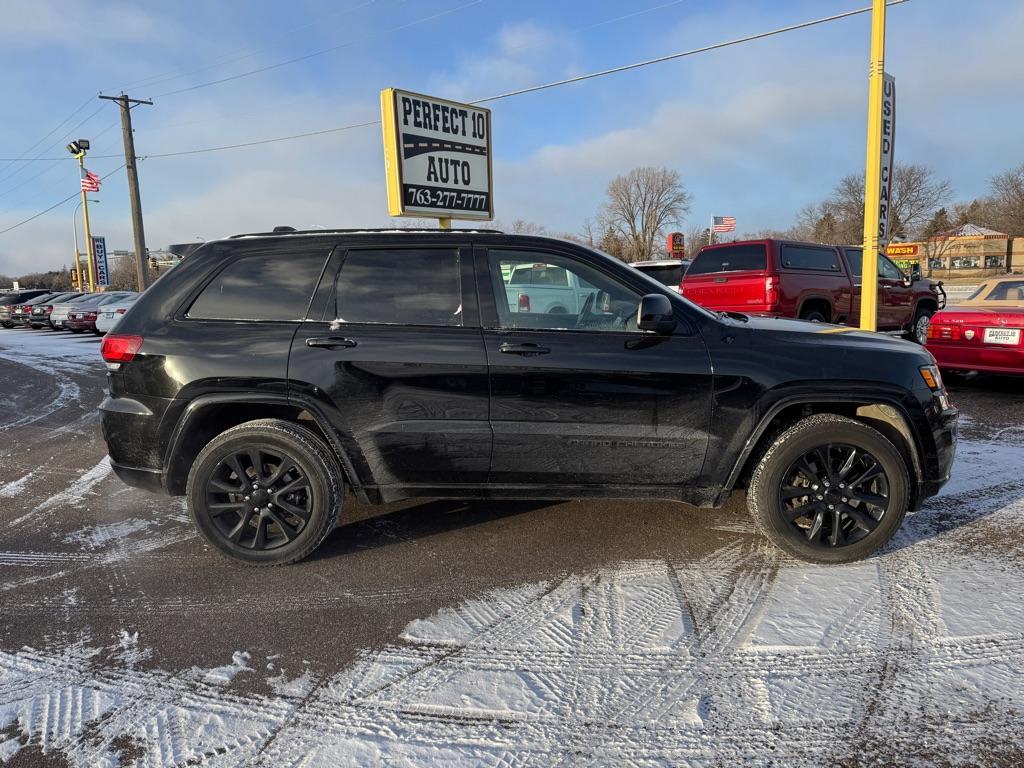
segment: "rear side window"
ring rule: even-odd
[[[345,257],[337,279],[335,295],[335,317],[339,322],[435,326],[461,326],[463,322],[461,292],[459,250],[455,249],[393,249],[351,250]]]
[[[764,271],[767,265],[766,250],[764,244],[750,244],[713,248],[701,251],[685,274],[692,275],[738,271]]]
[[[783,245],[781,257],[783,268],[793,269],[840,272],[837,250],[832,248]]]
[[[312,253],[263,252],[238,258],[218,273],[197,298],[187,312],[192,319],[295,321],[305,318],[313,291],[320,277],[327,256],[326,252]]]
[[[861,250],[857,249],[845,249],[845,255],[850,268],[851,274],[855,276],[862,276],[862,265],[863,255]]]

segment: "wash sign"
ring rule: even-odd
[[[419,94],[389,88],[381,91],[381,103],[389,215],[490,220],[494,216],[491,164],[492,151],[490,110]]]
[[[881,142],[880,153],[881,157],[880,170],[879,224],[878,233],[880,245],[888,241],[891,218],[891,203],[894,161],[894,149],[896,118],[896,94],[895,77],[885,73],[883,80],[883,91],[881,117]]]
[[[110,284],[109,275],[109,268],[105,241],[105,237],[101,236],[93,236],[92,239],[96,284],[106,286]]]

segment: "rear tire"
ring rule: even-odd
[[[825,564],[844,563],[864,559],[885,545],[900,527],[909,503],[909,476],[903,457],[893,444],[878,431],[856,420],[832,414],[820,414],[803,419],[779,435],[765,453],[753,473],[747,495],[748,507],[758,528],[782,550],[805,561]]]
[[[815,309],[811,309],[801,312],[800,319],[811,322],[824,323],[830,322],[822,311]]]
[[[253,566],[267,566],[294,563],[308,556],[323,540],[336,524],[343,500],[343,482],[341,470],[332,451],[317,434],[290,421],[263,419],[244,423],[219,434],[199,453],[189,472],[186,493],[190,515],[201,535],[224,555]]]

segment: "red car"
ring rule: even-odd
[[[88,330],[100,335],[96,328],[96,321],[98,316],[98,312],[95,306],[70,311],[63,323],[63,327],[75,333],[80,333],[83,331]]]
[[[934,315],[928,331],[927,347],[942,369],[953,371],[976,371],[1024,375],[1024,276],[1009,276],[985,281],[969,299],[956,306],[952,306]]]
[[[860,247],[765,239],[706,246],[700,250],[683,276],[679,292],[707,309],[803,319],[809,321],[857,325],[860,319],[862,251]],[[946,305],[941,283],[922,279],[917,268],[908,276],[883,254],[878,255],[878,299],[877,326],[880,331],[905,333],[920,343],[925,344],[929,317]]]

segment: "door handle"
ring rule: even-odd
[[[892,286],[887,284],[884,284],[880,287],[884,290],[891,290],[892,288]]]
[[[531,343],[516,344],[505,342],[499,346],[499,352],[508,354],[533,355],[546,354],[550,352],[550,348]]]
[[[305,342],[308,347],[333,348],[351,348],[357,346],[357,341],[349,338],[341,337],[328,336],[326,337],[319,337],[307,338]]]

